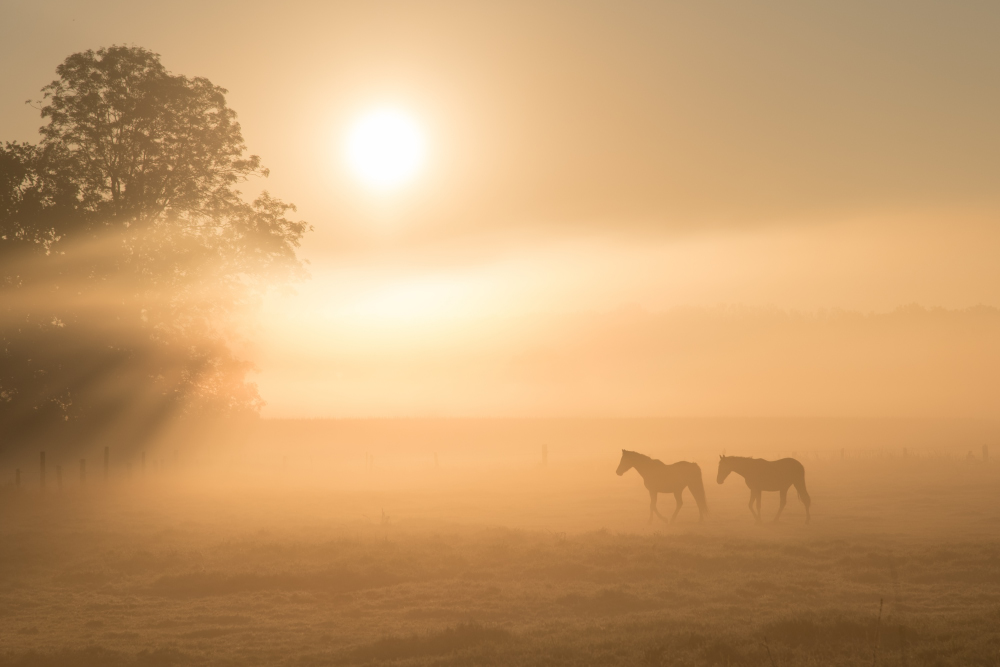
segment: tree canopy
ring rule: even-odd
[[[252,365],[237,353],[242,317],[270,288],[304,277],[304,266],[295,252],[309,225],[289,218],[295,207],[265,193],[249,202],[237,188],[249,178],[268,176],[258,156],[247,153],[235,112],[226,105],[226,91],[203,78],[170,74],[155,53],[139,47],[115,46],[71,55],[57,69],[57,79],[42,89],[40,143],[7,142],[0,150],[0,262],[2,266],[3,311],[0,315],[0,423],[11,433],[27,436],[61,426],[76,437],[92,437],[113,430],[121,437],[140,437],[173,415],[196,412],[219,414],[254,414],[262,403],[255,386],[246,379]]]

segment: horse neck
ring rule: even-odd
[[[652,468],[653,459],[636,454],[632,458],[631,462],[633,467],[643,476]]]
[[[730,467],[731,471],[745,477],[751,466],[752,459],[741,457],[733,457],[731,460]]]

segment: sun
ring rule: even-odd
[[[397,109],[383,108],[368,112],[356,121],[348,131],[346,143],[346,156],[348,165],[353,173],[365,186],[378,191],[386,191],[398,188],[413,179],[425,163],[426,141],[421,127],[411,116]]]

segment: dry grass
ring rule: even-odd
[[[615,449],[606,454],[564,462],[552,456],[546,468],[468,461],[400,479],[392,473],[318,483],[307,476],[217,484],[190,473],[54,493],[3,488],[0,531],[0,665],[392,665],[870,665],[877,645],[879,665],[997,665],[1000,654],[1000,469],[950,460],[806,461],[815,517],[809,526],[793,493],[782,524],[752,526],[745,487],[735,479],[716,487],[710,459],[703,461],[712,519],[701,526],[691,502],[674,526],[646,525],[646,495],[637,476],[615,477]],[[776,508],[774,495],[765,496],[765,516]]]

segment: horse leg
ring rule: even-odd
[[[762,491],[758,489],[755,493],[756,501],[756,515],[758,523],[762,523],[761,503],[762,501]]]
[[[674,493],[676,501],[676,508],[670,520],[670,524],[674,522],[678,513],[683,505],[682,495],[682,491],[678,491]]]
[[[658,511],[656,504],[657,502],[657,492],[650,490],[650,511],[648,523],[652,523],[654,515],[660,516],[661,520],[663,518]]]
[[[756,521],[759,522],[760,520],[757,513],[754,508],[755,501],[758,493],[757,491],[751,490],[751,495],[748,507],[753,515]]]
[[[778,521],[786,505],[787,495],[787,488],[780,491],[780,502],[778,511],[774,519],[774,523]]]

